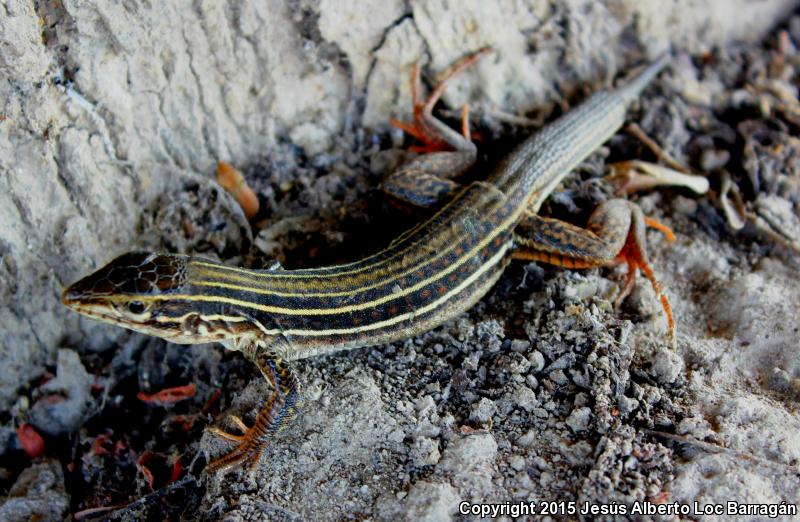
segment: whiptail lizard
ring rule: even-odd
[[[255,464],[273,435],[295,417],[303,401],[300,382],[285,361],[413,337],[461,314],[487,293],[512,259],[537,260],[577,269],[626,262],[630,272],[622,293],[629,291],[638,268],[644,270],[662,303],[672,332],[674,325],[669,305],[650,268],[645,251],[645,219],[638,206],[623,200],[609,200],[593,213],[586,229],[537,215],[538,209],[564,177],[623,125],[627,107],[668,62],[665,55],[620,88],[599,92],[522,143],[484,180],[461,187],[452,178],[467,170],[476,160],[476,148],[470,139],[465,115],[461,134],[431,115],[444,86],[443,80],[425,104],[415,101],[414,123],[403,127],[438,150],[445,143],[450,150],[420,155],[389,177],[382,188],[394,197],[416,205],[441,208],[435,215],[399,236],[384,251],[350,264],[302,270],[250,270],[179,254],[127,253],[64,290],[61,301],[70,308],[89,317],[182,344],[220,342],[254,362],[275,389],[249,429],[234,416],[242,436],[211,428],[214,433],[236,444],[234,449],[208,466],[211,471],[246,462]],[[470,56],[451,70],[449,77],[475,61],[484,51]]]

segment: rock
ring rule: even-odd
[[[521,447],[527,448],[532,447],[535,443],[537,439],[537,433],[535,430],[531,429],[517,439],[516,444]]]
[[[476,422],[483,424],[488,423],[497,410],[497,405],[491,400],[486,398],[482,398],[477,403],[473,404],[470,413],[470,420]]]
[[[420,481],[413,485],[406,498],[406,513],[409,520],[417,520],[429,522],[436,522],[450,519],[452,515],[456,513],[460,499],[457,490],[448,484]]]
[[[294,127],[290,133],[290,138],[310,156],[318,155],[328,150],[332,143],[330,134],[327,130],[312,123],[304,123]]]
[[[544,356],[541,352],[534,350],[527,356],[531,364],[531,372],[536,373],[540,371],[544,368],[545,364]]]
[[[457,475],[469,473],[473,470],[486,467],[491,465],[497,452],[497,441],[488,433],[480,433],[456,438],[446,449],[442,460],[436,468],[439,470]]]
[[[12,0],[4,4],[4,21],[0,23],[0,73],[7,78],[15,78],[25,81],[33,82],[41,79],[50,64],[46,47],[42,37],[41,21],[33,3],[17,0]]]
[[[581,432],[588,429],[592,413],[590,407],[581,407],[573,410],[565,421],[568,426],[575,432]]]
[[[417,437],[411,449],[411,458],[414,465],[420,467],[435,464],[439,462],[441,455],[439,450],[437,441],[427,437]]]
[[[679,355],[665,346],[659,346],[656,350],[651,359],[651,366],[652,372],[657,381],[662,384],[670,384],[674,383],[678,376],[682,375],[684,368],[683,361]]]
[[[509,463],[511,467],[515,470],[519,471],[524,470],[527,466],[526,462],[524,458],[518,455],[514,455],[509,459]]]
[[[564,385],[568,383],[568,379],[566,375],[562,369],[552,370],[548,375],[549,379],[558,385]]]
[[[403,15],[404,5],[402,1],[396,0],[387,1],[381,0],[348,0],[344,1],[334,0],[321,0],[319,7],[319,32],[324,39],[337,45],[346,55],[352,69],[352,80],[355,87],[363,88],[374,59],[372,52],[386,35],[386,30]]]
[[[529,412],[539,405],[535,392],[526,386],[516,386],[512,393],[512,400],[516,405],[524,410]]]
[[[39,391],[45,395],[35,402],[31,410],[31,423],[38,429],[52,436],[64,435],[74,432],[83,424],[91,398],[91,390],[92,378],[86,371],[76,351],[61,348],[58,353],[57,374],[55,378],[40,386]]]
[[[66,516],[70,501],[70,497],[66,492],[61,464],[56,460],[47,460],[33,465],[22,472],[9,491],[7,496],[0,500],[0,520],[8,521],[39,520],[63,520]]]

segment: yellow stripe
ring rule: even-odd
[[[262,277],[269,278],[313,278],[328,275],[323,271],[334,271],[330,274],[339,277],[375,269],[381,265],[389,263],[399,256],[413,249],[419,242],[412,242],[406,249],[399,251],[392,256],[373,264],[368,264],[360,268],[348,271],[339,271],[343,269],[363,263],[365,259],[350,263],[328,267],[309,269],[302,269],[287,271],[258,271],[199,261],[191,261],[189,264],[219,269],[225,271],[244,274],[249,278],[258,278]],[[411,237],[418,230],[431,223],[460,199],[463,194],[479,185],[483,188],[484,182],[476,182],[467,186],[447,205],[435,213],[432,217],[400,235],[385,249],[369,257],[377,257],[388,251],[404,237]],[[504,204],[505,193],[498,192],[504,196],[500,199],[500,205]],[[452,219],[459,218],[461,214],[455,213]]]
[[[500,232],[510,226],[513,221],[513,216],[505,221],[490,234],[486,237],[456,263],[450,264],[447,268],[420,282],[399,292],[388,294],[378,299],[337,308],[315,309],[299,309],[269,306],[247,301],[217,296],[166,294],[151,296],[143,299],[147,300],[177,300],[215,302],[223,302],[254,309],[265,312],[286,315],[328,315],[351,312],[373,307],[410,294],[426,286],[432,282],[454,271],[477,254],[482,249],[486,247]]]
[[[477,270],[462,282],[440,298],[420,308],[386,320],[358,327],[321,330],[295,329],[267,329],[257,321],[243,317],[219,315],[201,315],[202,319],[209,320],[217,319],[232,322],[251,321],[257,325],[264,335],[271,336],[281,335],[315,337],[335,335],[356,334],[363,332],[389,327],[406,320],[412,320],[416,316],[423,315],[439,306],[467,288],[493,266],[500,262],[512,244],[512,241],[508,241],[490,258]],[[209,298],[209,296],[193,296],[204,301],[210,300],[232,304],[237,304],[261,310],[268,307],[226,298]],[[158,322],[167,322],[171,319],[175,322],[181,321],[197,312],[190,312],[179,317],[171,318],[157,318]],[[183,296],[173,296],[174,299],[181,299]],[[156,331],[156,335],[163,335],[163,332]]]
[[[283,292],[275,290],[264,290],[248,284],[253,282],[251,277],[239,277],[226,275],[222,276],[207,270],[202,270],[197,276],[206,278],[223,277],[240,281],[248,286],[231,284],[217,281],[199,279],[191,282],[199,286],[212,287],[249,292],[260,295],[268,295],[282,297],[338,297],[349,296],[375,288],[388,285],[397,280],[419,270],[420,266],[412,266],[408,270],[392,276],[392,280],[386,280],[348,290],[336,292]],[[463,264],[463,258],[446,269],[402,292],[387,296],[388,300],[406,295],[450,273]],[[513,219],[509,218],[498,227],[480,243],[478,247],[470,252],[466,257],[472,257],[476,252],[484,247],[497,236],[498,232],[511,225]],[[458,247],[459,242],[451,242],[451,247],[440,252],[432,258],[425,260],[427,264],[435,262],[449,254]],[[234,269],[249,275],[254,271],[249,272],[244,269]],[[219,267],[223,265],[212,265],[205,263],[197,263],[207,266]],[[329,275],[339,278],[340,273],[336,272]],[[321,286],[316,283],[315,287]]]
[[[245,291],[261,295],[268,295],[282,297],[339,297],[352,295],[379,287],[389,285],[406,276],[420,270],[420,266],[416,265],[403,272],[393,275],[391,279],[381,281],[365,286],[361,286],[348,290],[336,292],[284,292],[273,290],[266,290],[251,286],[244,286],[202,279],[194,280],[191,283],[199,286],[223,288],[232,290]],[[451,241],[451,248],[442,251],[433,257],[425,260],[425,264],[430,264],[446,256],[458,247],[459,243]],[[246,277],[226,276],[225,277],[245,283],[251,283],[250,279]],[[197,275],[201,277],[214,277],[211,272],[204,270]],[[428,279],[427,283],[439,278],[437,275]],[[438,273],[444,275],[448,272]],[[331,275],[336,275],[338,280],[338,273]],[[321,286],[317,284],[312,287]]]
[[[279,329],[263,330],[267,335],[275,335],[316,337],[323,336],[353,334],[389,327],[406,320],[412,320],[415,316],[422,315],[435,309],[448,300],[453,296],[458,294],[471,285],[490,268],[502,260],[506,252],[511,247],[512,241],[505,243],[497,253],[491,258],[477,271],[472,274],[460,284],[440,298],[418,309],[383,321],[359,327],[322,330],[295,329],[283,330]]]

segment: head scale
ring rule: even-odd
[[[183,292],[187,282],[187,256],[180,255],[131,252],[118,257],[95,272],[64,289],[62,296],[62,303],[77,312],[98,320],[118,325],[145,333],[170,339],[170,333],[159,320],[167,311],[166,296]]]

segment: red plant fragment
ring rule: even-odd
[[[192,429],[198,416],[194,415],[175,415],[167,419],[170,426],[177,426],[182,432],[187,432]]]
[[[171,484],[178,480],[182,474],[183,470],[182,462],[180,456],[178,456],[173,463],[170,477],[167,484]]]
[[[173,404],[194,396],[196,392],[196,387],[193,383],[191,384],[169,388],[168,388],[152,394],[145,394],[144,392],[140,392],[137,394],[137,398],[142,401],[159,405],[166,405]]]
[[[128,445],[127,444],[123,439],[118,439],[114,446],[114,456],[118,458],[122,456],[124,452],[128,449]]]
[[[39,458],[44,454],[45,448],[44,440],[42,437],[33,426],[27,423],[22,423],[17,430],[17,434],[20,444],[29,457],[33,459]]]
[[[222,389],[217,389],[203,406],[201,411],[204,413],[209,413],[215,406],[217,402],[222,395]]]
[[[106,447],[110,442],[110,436],[102,434],[97,436],[92,443],[90,450],[91,454],[99,456],[106,456],[110,455],[110,451]]]
[[[151,471],[147,468],[147,464],[154,458],[155,454],[149,451],[147,451],[141,455],[137,462],[138,469],[142,472],[146,479],[151,491],[153,490],[154,482],[154,477]]]

